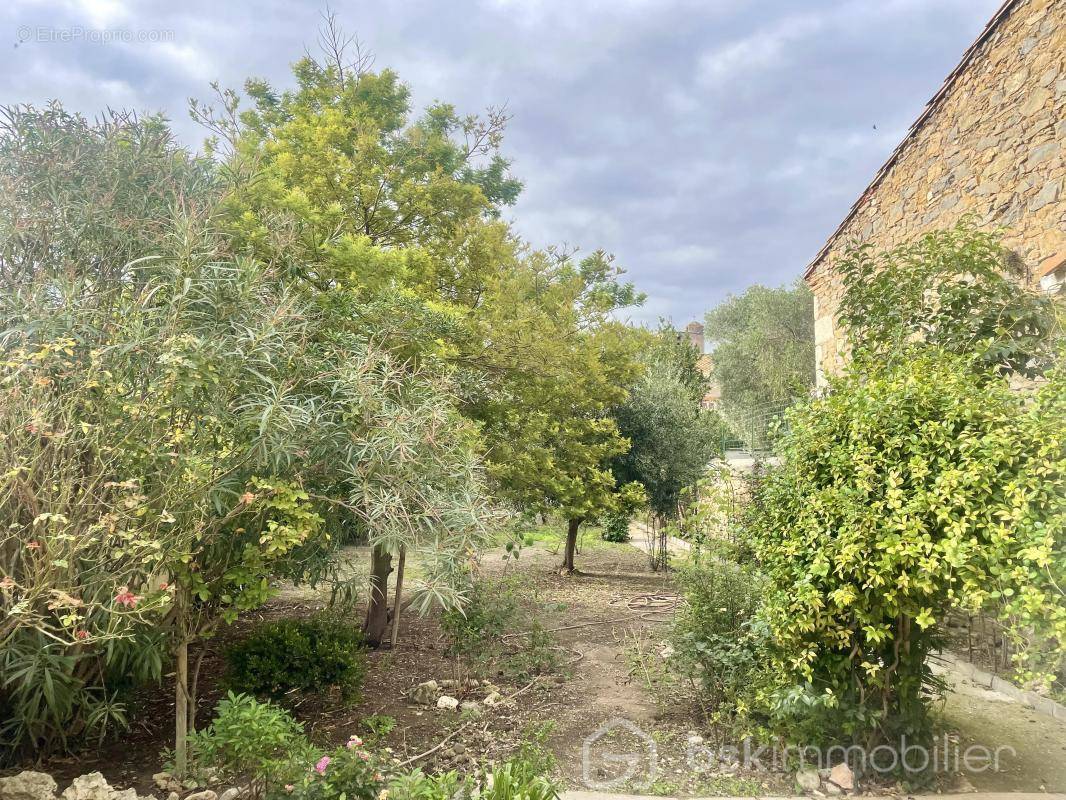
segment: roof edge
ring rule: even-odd
[[[939,90],[926,104],[923,110],[866,188],[852,205],[847,214],[806,267],[803,276],[805,280],[809,279],[834,242],[857,213],[864,201],[881,182],[902,153],[905,147],[937,109],[944,97],[954,85],[957,79],[970,63],[978,50],[1016,7],[1022,4],[1026,0],[1005,0],[975,40],[965,52],[957,65],[944,80]]]

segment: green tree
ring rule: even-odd
[[[1056,303],[1019,285],[997,237],[963,224],[880,254],[865,246],[852,249],[843,262],[844,294],[840,314],[852,351],[847,373],[830,384],[828,396],[789,413],[789,430],[780,445],[784,463],[757,489],[750,529],[758,557],[773,585],[763,612],[780,647],[777,664],[784,683],[794,683],[777,708],[786,715],[814,716],[813,734],[833,728],[866,742],[928,735],[928,689],[937,689],[926,663],[946,615],[954,608],[997,614],[1018,639],[1039,638],[1061,657],[1066,635],[1063,481],[1066,474],[1061,341],[1056,341]],[[1013,375],[1044,375],[1044,382],[1030,395],[1010,390]]]
[[[630,441],[629,450],[613,459],[612,469],[620,484],[635,480],[645,488],[651,510],[663,521],[678,517],[682,491],[695,485],[705,473],[712,458],[720,454],[722,429],[718,413],[701,408],[706,382],[695,366],[696,350],[672,327],[663,327],[650,341],[641,358],[645,370],[637,383],[630,389],[628,399],[614,411],[620,433]]]
[[[609,411],[624,399],[640,368],[637,360],[638,340],[625,325],[612,320],[613,312],[643,300],[631,283],[621,282],[622,273],[605,253],[597,252],[576,263],[570,257],[534,252],[524,260],[524,267],[508,275],[477,317],[479,323],[507,353],[508,366],[490,371],[497,379],[471,402],[469,413],[480,422],[486,437],[488,469],[505,497],[530,510],[561,513],[567,521],[563,567],[572,572],[580,524],[621,507],[641,502],[643,493],[634,484],[618,485],[610,469],[610,461],[628,447]]]
[[[469,317],[500,257],[508,258],[514,246],[502,224],[494,221],[503,205],[513,202],[520,188],[499,151],[507,115],[491,108],[485,118],[459,117],[452,106],[438,103],[412,119],[409,90],[391,70],[374,71],[329,15],[323,33],[323,56],[303,58],[294,65],[295,88],[280,92],[259,79],[245,82],[252,107],[240,111],[238,94],[222,91],[218,110],[193,102],[192,113],[216,133],[212,147],[223,147],[232,182],[227,198],[229,232],[237,249],[276,267],[347,333],[368,339],[397,359],[409,361],[416,369],[473,378],[474,386],[484,382],[469,359],[460,358],[473,342]],[[369,601],[365,625],[368,641],[376,645],[382,638],[387,617],[387,586],[394,556],[405,557],[405,540],[370,524],[371,558]],[[417,460],[407,465],[414,488],[420,466]]]
[[[73,715],[99,708],[120,722],[115,698],[104,680],[104,648],[141,630],[171,638],[176,664],[176,753],[181,767],[185,735],[194,722],[195,672],[188,669],[189,645],[271,596],[271,578],[313,579],[332,548],[332,522],[339,516],[371,532],[381,547],[425,546],[440,562],[431,566],[425,593],[444,598],[454,558],[476,545],[489,517],[471,426],[459,415],[451,383],[383,352],[350,328],[344,309],[287,286],[274,270],[246,257],[230,258],[209,196],[197,214],[150,221],[162,235],[146,242],[136,266],[108,274],[126,277],[106,284],[95,279],[100,261],[86,248],[70,262],[67,247],[43,248],[38,231],[59,243],[75,241],[78,229],[23,226],[21,215],[41,213],[32,199],[4,206],[3,228],[28,231],[4,250],[4,262],[35,263],[33,270],[13,270],[1,296],[3,378],[13,401],[0,406],[6,463],[13,465],[0,482],[5,550],[16,554],[0,568],[0,589],[18,612],[3,622],[5,706],[13,708],[7,733],[25,741],[60,736]],[[69,138],[130,135],[92,129],[71,118]],[[35,119],[19,128],[35,138]],[[7,163],[18,183],[18,159]],[[80,197],[76,186],[58,197]]]
[[[236,94],[224,94],[221,115],[194,105],[194,112],[230,142],[232,174],[250,169],[254,179],[239,181],[230,198],[236,241],[270,263],[282,264],[328,305],[347,308],[352,327],[373,336],[391,351],[455,375],[462,390],[462,410],[480,426],[490,475],[504,496],[525,506],[566,510],[573,540],[580,520],[598,513],[616,496],[607,461],[624,445],[605,410],[617,401],[633,367],[630,356],[617,343],[625,327],[609,321],[612,312],[638,301],[637,294],[603,252],[577,261],[569,254],[529,251],[495,216],[520,190],[499,152],[506,115],[491,110],[485,119],[459,118],[450,106],[435,106],[411,123],[407,88],[389,71],[375,73],[345,59],[342,35],[327,30],[327,56],[321,60],[306,58],[295,66],[297,89],[282,94],[255,80],[245,85],[255,108],[239,113]],[[390,553],[375,547],[371,570],[376,586],[388,581]]]
[[[439,102],[412,120],[409,89],[392,70],[375,71],[328,16],[322,57],[305,56],[293,66],[296,88],[280,92],[261,79],[248,79],[244,89],[253,106],[240,111],[240,97],[233,91],[220,91],[218,109],[193,101],[192,114],[217,134],[208,145],[224,147],[234,184],[230,199],[236,246],[248,249],[267,264],[277,264],[322,290],[338,285],[374,291],[389,286],[428,283],[445,272],[445,266],[464,240],[465,225],[495,216],[516,198],[522,185],[508,174],[508,164],[499,151],[508,116],[500,109],[490,109],[484,118],[458,115],[453,106]]]
[[[801,281],[790,287],[771,288],[755,285],[739,295],[730,297],[706,315],[706,336],[713,343],[713,377],[722,389],[722,412],[735,427],[768,406],[778,408],[807,393],[814,384],[815,368],[812,294]]]

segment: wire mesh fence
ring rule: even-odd
[[[723,415],[727,424],[727,432],[723,440],[723,451],[738,450],[753,454],[766,454],[773,451],[775,442],[787,431],[787,419],[784,412],[796,402],[796,397],[781,401],[776,401],[725,409]]]

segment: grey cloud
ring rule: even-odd
[[[758,2],[715,0],[504,0],[339,2],[332,3],[343,23],[411,84],[417,104],[444,99],[469,112],[506,102],[514,115],[505,147],[527,189],[509,216],[522,234],[538,245],[560,243],[612,250],[650,300],[632,318],[647,322],[667,315],[680,325],[753,282],[779,284],[796,278],[996,7],[998,0],[762,0]],[[54,96],[86,114],[115,104],[168,112],[183,140],[195,147],[203,137],[186,115],[188,96],[207,97],[212,78],[237,88],[251,74],[285,85],[289,66],[313,40],[324,2],[271,0],[216,2],[18,0],[0,9],[0,102],[41,102]],[[174,31],[166,44],[25,43],[13,48],[22,25],[115,27]]]

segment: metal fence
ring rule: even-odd
[[[786,400],[770,402],[724,410],[723,414],[727,427],[727,432],[723,442],[723,450],[739,450],[755,455],[767,454],[773,452],[775,443],[780,436],[787,431],[787,420],[784,412],[795,403],[796,398]]]

